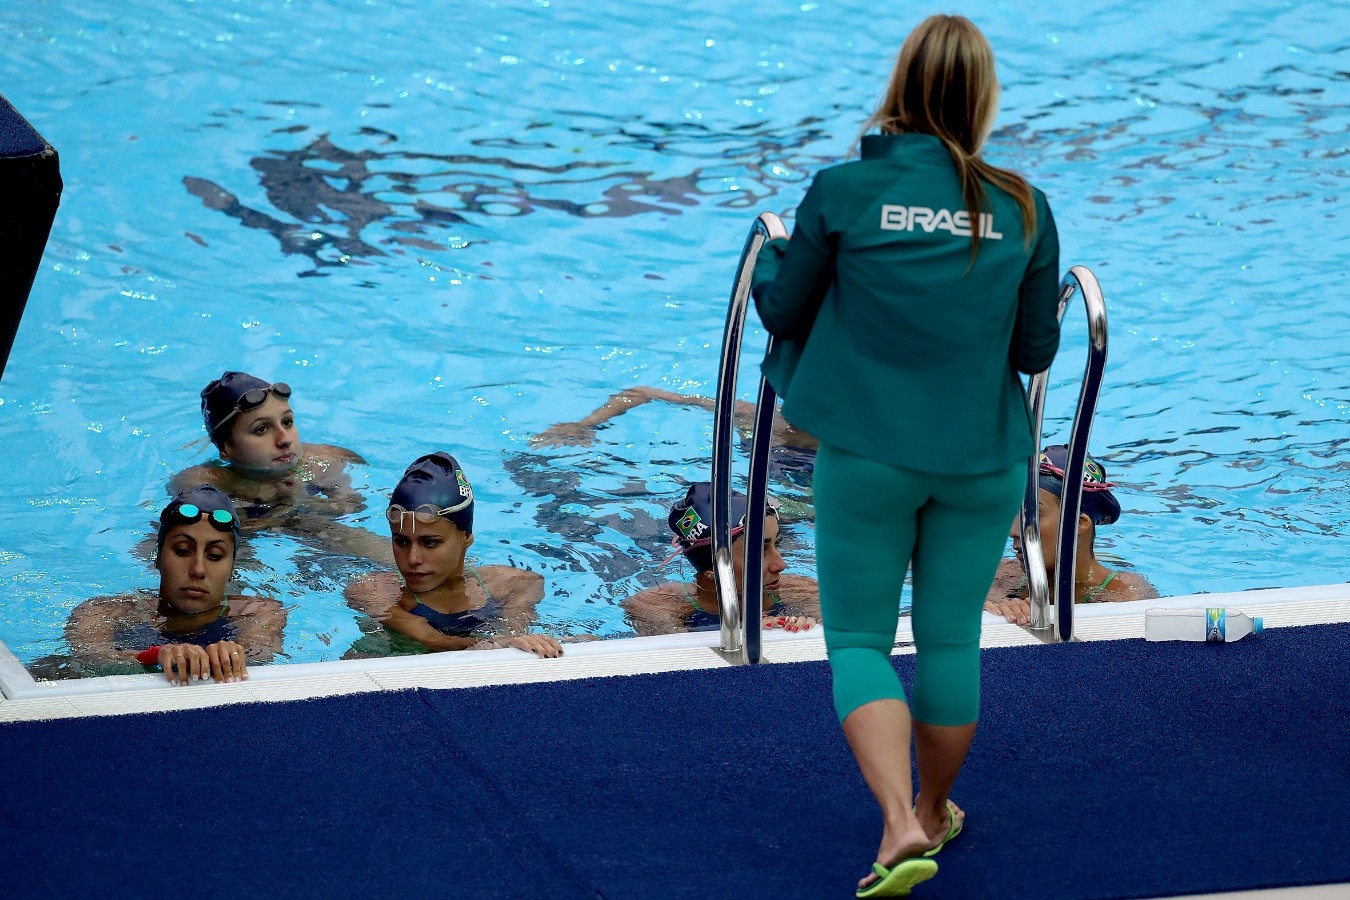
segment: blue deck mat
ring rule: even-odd
[[[832,716],[825,664],[807,663],[453,691],[413,691],[158,714],[0,725],[0,751],[8,786],[0,795],[0,880],[9,896],[129,895],[402,896],[600,898],[846,898],[872,859],[881,822]],[[967,831],[941,854],[939,877],[915,889],[915,898],[1116,898],[1350,881],[1350,625],[1276,629],[1231,645],[1148,644],[1141,640],[986,650],[981,728],[954,795],[969,813]],[[895,664],[908,684],[913,657],[896,657]]]

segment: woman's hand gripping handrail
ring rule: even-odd
[[[789,236],[779,217],[766,211],[757,217],[745,241],[732,290],[724,335],[714,414],[712,476],[713,561],[720,611],[720,647],[723,652],[739,654],[741,662],[759,663],[761,655],[764,511],[767,494],[768,455],[772,440],[772,424],[776,395],[772,387],[760,376],[752,445],[745,528],[742,592],[737,590],[731,553],[731,476],[739,361],[753,273],[758,254],[768,239]],[[775,339],[770,335],[767,349],[772,349]]]
[[[1040,445],[1049,369],[1031,377],[1029,395],[1034,443],[1020,523],[1023,561],[1027,579],[1032,629],[1054,628],[1053,639],[1067,642],[1073,638],[1078,522],[1081,505],[1083,470],[1107,355],[1107,314],[1103,294],[1093,273],[1084,266],[1073,266],[1061,281],[1058,311],[1060,322],[1075,292],[1083,295],[1088,325],[1088,355],[1068,445],[1068,456],[1064,477],[1065,490],[1061,501],[1053,616],[1040,533],[1038,494]]]

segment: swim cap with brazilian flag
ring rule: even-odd
[[[1093,457],[1085,456],[1080,510],[1096,524],[1113,524],[1119,517],[1122,507],[1110,489],[1116,486],[1107,480],[1105,467]],[[1068,446],[1060,444],[1044,448],[1039,459],[1038,486],[1063,500],[1065,468],[1068,462]]]
[[[387,516],[390,522],[396,526],[408,516],[412,517],[414,531],[416,521],[430,522],[438,516],[451,522],[467,534],[473,534],[474,493],[461,466],[453,456],[442,450],[420,457],[408,466],[391,496]]]

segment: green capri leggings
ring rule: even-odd
[[[813,479],[818,573],[825,640],[833,677],[834,702],[840,722],[862,705],[881,699],[905,700],[905,693],[890,660],[906,568],[913,568],[913,631],[917,656],[912,711],[915,719],[932,725],[964,725],[977,721],[979,709],[979,640],[983,605],[1026,484],[1025,462],[1000,472],[971,476],[941,475],[900,468],[821,443]]]

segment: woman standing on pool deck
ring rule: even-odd
[[[975,733],[979,704],[979,641],[982,607],[1024,488],[1033,443],[1025,394],[1018,373],[1047,369],[1057,349],[1058,238],[1045,197],[1013,173],[993,167],[979,156],[996,114],[999,93],[992,50],[981,32],[964,17],[940,15],[927,18],[904,40],[885,98],[868,123],[881,133],[862,138],[861,159],[819,172],[798,208],[794,236],[767,243],[755,272],[754,297],[765,328],[783,340],[763,370],[784,401],[784,417],[820,440],[814,476],[817,554],[823,618],[836,710],[862,773],[882,809],[885,824],[872,873],[859,883],[859,897],[900,895],[937,872],[931,855],[961,830],[965,816],[948,798]],[[905,571],[912,563],[916,662],[912,715],[889,659]],[[920,795],[911,798],[910,728],[916,747]]]

